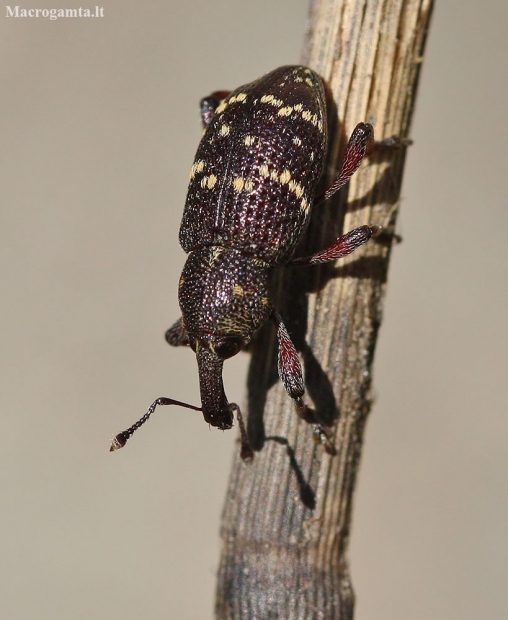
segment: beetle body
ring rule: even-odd
[[[286,261],[291,256],[309,220],[316,185],[320,177],[326,149],[326,111],[323,85],[318,75],[305,67],[282,67],[254,82],[232,92],[216,109],[200,143],[191,171],[189,188],[179,236],[182,247],[188,253],[206,246],[231,247],[272,264]]]
[[[158,404],[177,404],[202,411],[206,421],[217,428],[228,429],[233,425],[233,412],[237,411],[242,437],[242,457],[252,456],[238,406],[227,401],[222,381],[223,362],[237,353],[250,341],[255,331],[269,319],[276,323],[279,346],[278,365],[280,377],[300,416],[313,424],[316,438],[332,451],[323,428],[311,415],[303,403],[304,385],[298,354],[280,317],[274,308],[268,287],[273,267],[280,264],[309,264],[327,262],[348,254],[371,237],[378,227],[363,226],[338,238],[330,248],[304,259],[293,259],[293,254],[309,222],[313,206],[334,193],[346,183],[359,166],[372,139],[372,126],[360,123],[355,129],[347,145],[340,175],[324,195],[316,199],[315,192],[322,170],[327,146],[326,105],[322,80],[315,72],[303,66],[286,66],[278,69],[230,93],[216,92],[201,101],[201,112],[205,130],[191,169],[189,186],[179,236],[181,246],[188,255],[179,284],[179,300],[182,316],[165,334],[171,345],[189,345],[196,353],[200,381],[201,408],[165,398],[158,399],[138,423],[114,439],[112,449],[120,448],[138,427],[146,421]]]
[[[231,428],[232,414],[229,409],[219,406],[220,390],[210,384],[209,364],[221,365],[221,361],[247,344],[255,331],[269,318],[273,310],[268,290],[268,280],[272,267],[291,258],[302,234],[308,224],[316,185],[320,176],[326,148],[325,103],[322,81],[313,71],[303,67],[283,67],[252,83],[235,90],[218,105],[200,143],[191,169],[189,186],[179,237],[182,248],[190,254],[180,279],[179,298],[183,322],[191,346],[197,353],[204,416],[214,427]],[[219,380],[221,372],[214,372],[215,381]]]

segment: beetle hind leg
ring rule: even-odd
[[[339,174],[336,179],[323,193],[316,197],[313,205],[318,205],[332,196],[344,186],[358,169],[363,160],[368,153],[374,147],[374,134],[372,125],[365,123],[359,123],[355,128],[347,144]]]
[[[200,104],[200,108],[202,123],[205,129],[210,123],[215,112],[215,111],[222,101],[230,95],[230,91],[216,91],[210,95],[201,99]]]

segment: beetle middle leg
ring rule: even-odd
[[[370,238],[379,234],[382,229],[378,226],[371,226],[363,225],[341,236],[329,247],[308,257],[299,258],[291,261],[290,265],[310,265],[330,262],[348,255],[361,245],[367,242]]]
[[[302,370],[297,351],[281,318],[277,313],[273,313],[272,317],[277,327],[278,349],[278,370],[280,378],[287,392],[294,402],[297,415],[312,425],[315,441],[323,445],[327,453],[334,455],[336,451],[327,434],[323,425],[317,422],[312,412],[304,403],[303,398],[305,390]]]

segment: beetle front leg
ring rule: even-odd
[[[273,319],[277,327],[278,349],[278,373],[288,394],[294,401],[296,412],[300,418],[313,425],[314,440],[323,445],[327,453],[332,454],[336,454],[335,448],[328,437],[323,425],[317,423],[311,411],[305,404],[303,400],[303,396],[305,391],[302,369],[297,351],[281,318],[277,313],[273,313]]]
[[[165,333],[165,338],[168,343],[172,346],[188,346],[189,344],[187,334],[181,316]]]

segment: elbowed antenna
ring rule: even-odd
[[[126,443],[133,433],[147,421],[155,410],[158,405],[177,405],[197,411],[202,411],[202,408],[172,399],[164,397],[160,397],[154,401],[147,411],[136,423],[126,430],[116,435],[113,439],[110,446],[110,451],[115,451],[125,446]]]
[[[197,407],[186,403],[165,397],[160,397],[154,401],[147,411],[136,423],[126,430],[116,435],[111,442],[110,451],[115,451],[125,446],[125,445],[135,431],[143,425],[150,417],[158,405],[177,405],[197,411],[202,411],[202,407]],[[227,405],[233,413],[235,410],[239,424],[241,440],[241,457],[246,462],[252,461],[254,454],[249,442],[242,414],[240,408],[234,402]]]

